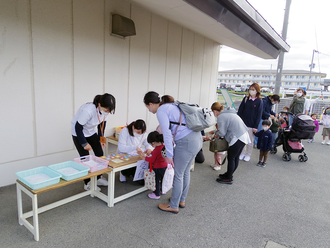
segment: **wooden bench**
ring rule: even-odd
[[[93,197],[95,196],[106,202],[110,206],[111,199],[114,195],[109,194],[110,191],[108,186],[108,195],[106,195],[101,192],[97,191],[97,176],[103,174],[108,174],[109,178],[112,171],[111,167],[105,169],[90,173],[87,175],[73,180],[67,181],[60,179],[59,183],[49,186],[34,190],[30,188],[19,180],[16,181],[17,195],[18,219],[19,224],[24,226],[33,234],[36,241],[39,241],[39,227],[38,214],[42,213],[49,210],[68,203],[81,198],[89,195]],[[38,194],[42,193],[65,186],[74,183],[91,178],[91,189],[50,204],[42,207],[38,207]],[[23,214],[22,192],[26,193],[31,198],[32,202],[32,211],[27,212]],[[33,226],[26,219],[33,216]]]

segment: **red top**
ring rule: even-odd
[[[145,160],[149,162],[150,161],[152,165],[152,167],[156,169],[159,168],[163,168],[167,167],[167,164],[161,153],[161,151],[164,146],[165,145],[159,145],[161,146],[156,146],[154,150],[152,151],[151,156],[152,157],[146,157]]]

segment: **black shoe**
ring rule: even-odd
[[[263,161],[261,167],[264,167],[262,168],[266,167],[266,163],[264,162]]]
[[[227,177],[226,173],[222,174],[219,174],[219,178],[224,179],[228,178]],[[231,180],[233,181],[233,176]]]
[[[256,165],[262,167],[263,162],[259,161]]]
[[[222,178],[220,177],[215,180],[219,183],[226,184],[232,184],[233,182],[233,180],[232,179]]]

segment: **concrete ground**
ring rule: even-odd
[[[195,165],[195,171],[191,173],[191,184],[185,208],[180,210],[179,215],[160,211],[156,206],[160,203],[166,203],[171,194],[163,195],[160,200],[150,200],[145,192],[117,204],[109,209],[103,201],[89,197],[83,198],[39,215],[40,242],[34,241],[33,236],[25,227],[18,224],[17,215],[16,190],[14,185],[0,188],[0,248],[19,247],[131,247],[216,247],[269,248],[292,247],[301,248],[330,247],[330,161],[330,145],[320,145],[322,126],[316,137],[316,143],[310,144],[304,141],[306,152],[309,158],[307,162],[298,162],[298,154],[293,154],[290,162],[282,161],[282,146],[276,155],[270,155],[266,168],[257,167],[258,150],[254,149],[251,161],[247,162],[242,161],[234,175],[234,183],[230,185],[222,185],[215,181],[219,172],[212,170],[213,154],[208,151],[208,143],[204,143],[205,163]],[[69,186],[38,195],[40,207],[44,205],[82,191],[84,183],[80,182]],[[117,175],[116,190],[117,195],[138,185],[132,183],[120,184]],[[24,196],[23,200],[26,210],[31,209],[30,199]],[[220,173],[227,171],[225,164]]]

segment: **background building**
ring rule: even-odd
[[[219,71],[218,76],[218,87],[220,87],[220,84],[226,84],[226,88],[233,87],[237,84],[242,84],[247,87],[254,82],[258,83],[261,87],[274,88],[276,79],[276,70],[228,70],[224,71]],[[303,70],[282,70],[282,74],[281,85],[284,89],[293,88],[307,87],[309,80],[309,76],[310,72]],[[323,89],[324,78],[327,77],[325,73],[312,72],[310,82],[310,90],[319,90]]]

